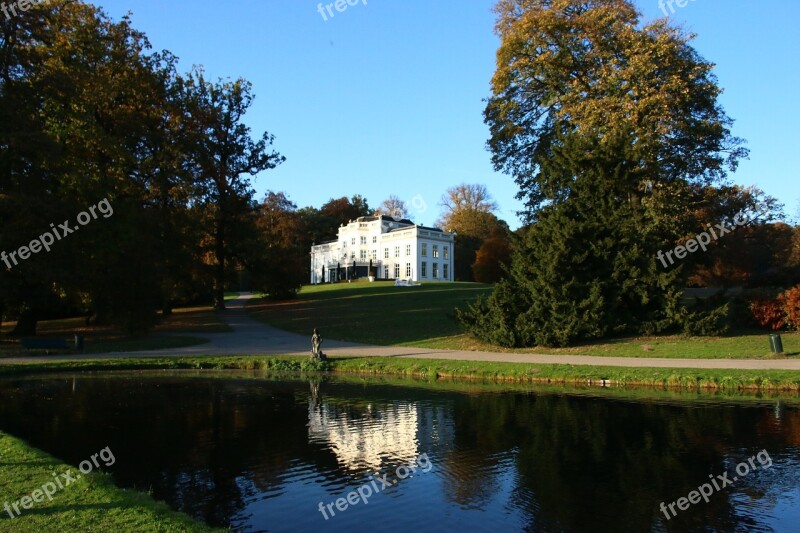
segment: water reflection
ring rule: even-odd
[[[405,402],[378,406],[372,402],[361,404],[340,403],[335,401],[319,402],[318,393],[319,383],[311,382],[312,393],[309,400],[308,425],[309,443],[323,445],[332,451],[342,466],[354,470],[380,470],[385,464],[387,458],[415,458],[421,454],[417,437],[419,420],[417,404]]]
[[[427,530],[596,531],[796,531],[800,518],[800,410],[793,404],[770,402],[747,404],[635,401],[532,392],[481,393],[341,382],[190,377],[78,377],[0,380],[0,428],[76,465],[88,452],[110,445],[118,461],[111,470],[118,485],[153,491],[154,496],[209,523],[249,531],[351,530],[369,524],[374,531]],[[317,511],[317,502],[329,502],[356,488],[377,471],[388,472],[425,452],[433,464],[431,472],[402,480],[364,505],[356,505],[326,521]],[[751,475],[667,521],[658,504],[673,501],[763,449],[769,451],[774,467]]]

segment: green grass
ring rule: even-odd
[[[638,337],[607,340],[603,342],[581,344],[566,348],[547,348],[543,347],[516,349],[507,349],[487,344],[465,335],[431,339],[414,344],[415,346],[436,349],[451,349],[467,351],[490,351],[506,353],[531,353],[557,355],[585,355],[605,357],[660,358],[719,359],[780,359],[800,355],[800,332],[781,332],[784,349],[784,354],[774,354],[769,351],[769,332],[745,332],[740,334],[726,337],[688,337],[680,336]]]
[[[12,519],[5,510],[1,510],[0,532],[41,533],[51,531],[124,531],[159,532],[210,532],[223,530],[210,528],[186,515],[172,511],[164,502],[156,502],[146,494],[117,488],[109,475],[98,472],[92,472],[54,492],[51,501],[37,493],[36,497],[44,501],[33,503],[31,509],[25,510],[18,505],[22,515]],[[52,473],[62,474],[72,470],[73,475],[78,473],[76,466],[64,464],[51,456],[27,445],[22,441],[0,431],[0,461],[3,467],[0,479],[0,494],[5,502],[13,503],[41,488],[45,484],[54,480]],[[87,457],[99,450],[87,451]]]
[[[393,375],[432,379],[449,379],[568,385],[605,384],[615,386],[640,386],[694,390],[800,391],[800,371],[778,370],[687,369],[640,368],[464,361],[383,357],[336,357],[324,362],[318,362],[304,356],[209,356],[202,357],[144,358],[121,358],[102,360],[58,361],[0,365],[0,377],[23,374],[71,371],[95,371],[209,369],[218,370],[260,370],[294,372],[313,372],[328,371],[336,373],[363,375]]]
[[[152,333],[141,337],[130,337],[109,326],[87,326],[84,317],[80,317],[43,321],[39,322],[36,335],[44,338],[65,339],[71,346],[74,334],[82,334],[85,339],[84,351],[78,352],[71,350],[53,351],[54,354],[84,353],[88,354],[97,353],[157,350],[193,346],[205,343],[205,339],[186,333],[219,333],[233,331],[228,325],[221,321],[215,312],[209,307],[176,308],[171,316],[162,318]],[[0,358],[44,354],[43,350],[28,351],[21,347],[18,339],[3,339],[0,343]],[[14,323],[3,323],[2,333],[8,333],[13,327]]]
[[[777,355],[770,353],[768,332],[748,332],[726,337],[698,337],[670,336],[613,339],[558,349],[541,347],[508,349],[484,343],[462,333],[453,316],[454,307],[462,307],[482,294],[490,294],[491,286],[471,283],[427,283],[418,288],[404,288],[385,283],[330,284],[304,287],[296,300],[287,302],[251,301],[249,309],[254,317],[278,328],[306,335],[317,326],[326,338],[379,345],[413,346],[425,348],[508,353],[531,353],[561,355],[586,355],[606,357],[635,357],[713,359],[780,359],[800,354],[800,332],[782,332],[785,353]]]
[[[459,334],[460,330],[453,316],[455,307],[465,305],[479,296],[491,293],[491,286],[472,283],[425,283],[420,287],[394,287],[393,282],[377,282],[373,283],[333,284],[304,287],[296,300],[281,302],[253,301],[248,307],[254,317],[281,329],[307,335],[315,328],[319,328],[325,338],[384,345],[406,345],[422,342],[434,338]]]

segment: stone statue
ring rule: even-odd
[[[317,328],[313,329],[312,344],[312,350],[311,357],[315,359],[325,360],[327,357],[321,350],[323,339],[319,332]]]

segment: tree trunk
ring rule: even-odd
[[[17,320],[16,326],[9,334],[10,337],[16,337],[35,336],[37,328],[38,320],[37,314],[34,309],[26,306],[22,311]]]
[[[215,253],[216,261],[214,295],[214,310],[225,310],[225,305],[224,293],[225,285],[225,263],[226,259],[224,238],[225,232],[225,228],[224,221],[220,219],[217,223],[217,230],[215,236]]]

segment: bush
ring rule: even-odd
[[[754,317],[751,308],[751,299],[743,294],[740,294],[733,297],[729,302],[730,312],[729,319],[732,327],[738,329],[751,329],[759,326]]]
[[[721,336],[727,334],[730,328],[731,319],[730,304],[725,304],[710,311],[703,310],[687,313],[683,325],[685,334],[691,336]]]
[[[518,347],[524,345],[516,334],[516,320],[520,313],[529,305],[521,296],[521,292],[517,289],[507,280],[501,280],[495,287],[494,292],[487,298],[480,297],[466,309],[455,309],[455,315],[458,321],[468,333],[481,340],[488,343],[505,347]]]
[[[796,330],[800,329],[800,285],[799,285],[783,293],[779,298],[780,302],[782,305],[785,316],[787,325]]]
[[[776,331],[785,327],[787,318],[782,305],[780,298],[757,297],[750,301],[750,310],[755,321],[762,327]]]

